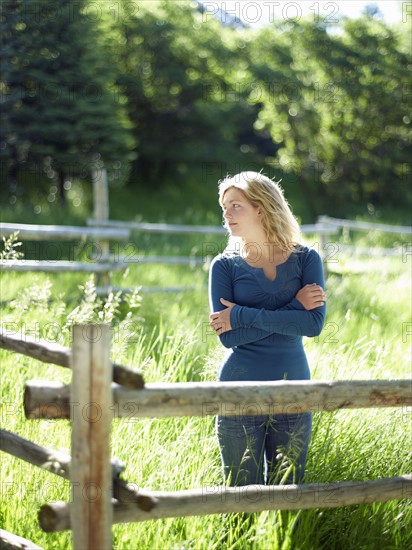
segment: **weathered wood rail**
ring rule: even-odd
[[[71,456],[66,453],[41,446],[6,430],[0,428],[0,450],[16,457],[22,460],[65,479],[70,480]],[[135,487],[121,479],[120,476],[125,469],[125,465],[117,459],[112,459],[111,461],[113,484],[113,495],[118,501],[128,503],[129,505],[138,504],[141,509],[150,509],[154,503],[153,499],[142,491],[137,491]]]
[[[44,549],[34,544],[33,542],[21,537],[8,532],[0,528],[0,548],[3,550],[42,550]]]
[[[34,443],[22,437],[3,429],[0,429],[0,450],[6,452],[31,464],[37,466],[53,473],[65,479],[70,479],[71,456],[69,454],[44,447]],[[124,470],[126,466],[117,460],[112,460],[113,477],[118,478],[120,474]]]
[[[386,479],[293,485],[269,486],[258,485],[239,487],[214,486],[184,491],[169,492],[147,491],[120,479],[122,465],[110,458],[110,424],[113,417],[149,417],[229,415],[253,415],[310,411],[315,412],[329,412],[346,408],[387,407],[412,407],[412,380],[307,381],[147,384],[141,379],[139,389],[130,389],[112,383],[114,369],[110,359],[110,328],[105,325],[75,325],[72,350],[43,342],[19,342],[15,335],[0,335],[0,347],[73,369],[72,383],[67,385],[38,381],[27,382],[25,392],[25,407],[27,418],[72,418],[72,456],[45,448],[2,430],[0,449],[71,481],[73,502],[55,502],[42,506],[39,513],[39,523],[47,533],[72,529],[75,550],[91,550],[97,548],[111,548],[111,528],[113,523],[142,521],[173,517],[286,509],[326,508],[412,498],[412,477],[409,473]]]
[[[121,228],[114,228],[96,227],[98,228],[74,226],[40,225],[34,224],[0,223],[0,237],[8,237],[14,233],[18,232],[20,238],[31,241],[56,240],[68,241],[73,240],[84,240],[91,239],[96,241],[105,240],[120,240],[129,238],[130,233],[127,229]]]
[[[50,363],[71,369],[72,359],[72,350],[56,343],[51,343],[41,339],[36,339],[22,333],[18,336],[15,330],[0,329],[0,348],[22,354],[46,363]],[[129,389],[140,389],[144,387],[144,381],[141,373],[113,362],[113,381]],[[84,338],[90,339],[90,335],[86,332],[94,325],[87,325],[87,330],[85,330]]]
[[[331,412],[343,409],[352,409],[378,407],[399,407],[412,405],[412,380],[339,381],[311,381],[237,382],[224,382],[146,383],[142,390],[130,390],[120,387],[113,387],[113,417],[120,418],[146,417],[157,418],[195,416],[244,416],[315,412]],[[24,403],[26,417],[31,419],[52,418],[70,418],[71,409],[70,394],[70,385],[37,380],[26,382]]]
[[[10,260],[4,259],[0,261],[0,270],[5,271],[25,272],[29,271],[52,272],[74,272],[93,273],[105,275],[109,272],[124,269],[126,264],[122,261],[112,261],[109,256],[109,241],[116,241],[128,239],[131,232],[123,229],[97,228],[66,226],[54,226],[4,223],[0,223],[0,237],[7,237],[17,232],[20,239],[31,241],[72,241],[93,240],[96,251],[95,258],[88,262],[84,261],[54,259],[42,260],[14,259]]]
[[[329,226],[338,228],[339,227],[356,230],[377,231],[398,234],[412,234],[412,226],[401,226],[368,222],[362,221],[358,221],[336,218],[331,217],[324,215],[318,217],[318,222]]]
[[[343,506],[408,498],[412,498],[412,475],[404,475],[398,477],[361,482],[313,483],[315,484],[273,486],[255,485],[239,487],[206,487],[202,489],[171,492],[149,492],[155,503],[150,510],[143,510],[127,503],[114,503],[113,523],[134,522],[167,518],[244,512],[249,513],[270,510],[292,510],[316,508],[333,508]],[[59,502],[43,506],[40,512],[40,521],[43,528],[49,532],[67,530],[71,528],[70,519],[71,504]]]
[[[59,260],[54,261],[44,260],[2,260],[0,265],[1,271],[26,272],[31,272],[33,271],[51,273],[70,272],[76,272],[100,274],[105,274],[112,271],[118,271],[125,268],[125,264],[120,262],[114,263],[107,263],[93,262],[89,263],[83,262]]]

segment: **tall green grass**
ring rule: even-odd
[[[1,278],[2,326],[10,331],[25,332],[70,346],[70,327],[73,322],[110,322],[113,327],[112,359],[142,370],[147,381],[214,381],[224,351],[208,330],[207,270],[198,267],[131,265],[126,273],[114,275],[115,284],[138,290],[141,285],[167,286],[182,285],[192,288],[186,292],[145,294],[137,292],[127,297],[114,294],[104,301],[96,296],[92,280],[76,274],[47,275],[2,273]],[[252,515],[245,523],[233,515],[181,518],[117,525],[113,527],[115,549],[232,549],[283,550],[412,549],[412,509],[407,499],[399,501],[293,512],[264,512]],[[338,251],[327,282],[328,310],[325,328],[319,338],[307,339],[305,344],[314,379],[384,379],[407,378],[411,377],[410,352],[410,258],[357,259]],[[411,434],[411,411],[407,407],[316,413],[307,466],[307,482],[332,484],[340,480],[366,480],[412,473]],[[145,489],[174,491],[223,484],[213,416],[177,419],[118,419],[112,423],[112,454],[126,463],[124,478]],[[2,528],[30,539],[49,550],[71,547],[71,533],[44,534],[39,527],[36,514],[42,504],[55,500],[70,500],[70,488],[68,482],[2,453],[0,522]],[[35,379],[70,381],[70,371],[1,350],[2,384],[1,411],[2,427],[40,444],[59,450],[70,450],[70,423],[66,421],[26,421],[23,415],[23,388],[26,380]]]

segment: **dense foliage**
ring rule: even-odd
[[[21,0],[10,2],[4,2],[2,8],[2,32],[4,44],[3,65],[5,100],[3,107],[2,160],[7,163],[10,171],[14,176],[19,167],[27,167],[34,174],[54,172],[63,180],[63,174],[87,175],[93,165],[104,159],[108,169],[112,169],[127,156],[128,149],[131,145],[131,136],[127,132],[120,110],[110,94],[111,70],[104,60],[102,47],[95,48],[98,38],[97,31],[88,18],[82,15],[87,3],[83,0],[75,3],[65,0],[57,4],[33,0]],[[37,184],[34,177],[30,184]]]
[[[103,163],[109,171],[112,182],[150,190],[163,188],[171,183],[183,187],[195,178],[198,186],[207,186],[229,172],[263,168],[272,177],[281,177],[293,195],[302,195],[308,217],[321,213],[342,214],[352,203],[399,206],[410,199],[410,152],[411,146],[408,25],[387,26],[372,9],[356,20],[339,18],[332,24],[318,17],[280,19],[262,28],[225,26],[219,18],[201,12],[198,2],[160,0],[149,2],[121,0],[112,4],[106,0],[50,3],[46,0],[5,0],[2,4],[1,26],[4,54],[2,60],[3,120],[1,136],[2,187],[6,182],[13,193],[19,185],[23,194],[51,179],[59,180],[63,197],[66,175],[85,177],[96,163]]]

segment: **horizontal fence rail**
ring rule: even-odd
[[[36,444],[16,434],[0,429],[0,450],[24,461],[65,479],[70,480],[71,456],[63,452],[47,448]],[[116,458],[112,458],[111,463],[113,482],[113,495],[118,501],[136,505],[142,510],[150,510],[155,504],[154,498],[146,491],[136,490],[135,486],[121,479],[120,476],[125,469],[125,464]]]
[[[70,479],[71,456],[65,452],[50,449],[36,444],[22,437],[3,429],[0,429],[0,450],[14,456],[31,464],[55,474],[65,479]],[[124,471],[125,465],[117,459],[112,460],[113,477],[118,478],[120,473]]]
[[[193,256],[175,256],[177,257],[169,256],[150,256],[140,255],[137,257],[130,257],[126,256],[120,259],[127,263],[150,264],[154,264],[156,263],[161,264],[178,265],[176,264],[204,265],[206,260],[205,258]]]
[[[88,239],[99,240],[124,240],[130,238],[130,231],[120,228],[116,228],[69,226],[45,225],[22,224],[12,223],[0,223],[0,237],[7,237],[18,231],[19,238],[36,241],[47,240],[84,240]]]
[[[87,262],[68,260],[42,260],[6,259],[0,260],[0,270],[10,272],[45,272],[49,273],[64,272],[71,272],[94,273],[104,285],[110,281],[110,272],[125,269],[126,265],[124,261],[113,261],[109,254],[109,242],[125,240],[130,237],[130,230],[119,228],[86,227],[5,223],[0,223],[0,237],[6,238],[13,234],[18,233],[19,238],[29,241],[45,241],[50,240],[69,241],[73,240],[78,241],[93,240],[99,249],[99,257]]]
[[[86,223],[90,226],[95,226],[107,228],[119,228],[128,230],[139,231],[147,233],[163,233],[186,234],[224,234],[228,232],[223,227],[213,226],[201,226],[176,224],[141,222],[110,220],[102,220],[88,219]]]
[[[319,484],[271,486],[255,485],[236,487],[212,486],[201,489],[171,492],[149,492],[155,501],[152,509],[145,511],[124,503],[114,504],[113,523],[135,522],[165,518],[246,512],[250,513],[268,510],[291,510],[317,508],[334,508],[343,506],[410,498],[412,497],[412,475],[403,475],[398,477],[361,482],[349,481]],[[42,506],[39,516],[40,524],[45,531],[52,532],[70,529],[70,503],[57,502]]]
[[[0,528],[0,546],[1,550],[44,550],[43,548],[24,538],[13,534],[6,531]]]
[[[160,233],[183,234],[216,234],[225,235],[228,231],[224,227],[218,226],[207,226],[159,223],[141,222],[110,220],[102,220],[88,219],[86,223],[90,226],[95,226],[105,228],[120,228],[132,231],[138,231],[148,233]],[[327,224],[319,223],[314,224],[305,224],[300,227],[303,234],[320,233],[324,233],[328,234],[337,232],[335,228],[331,227]]]
[[[5,271],[29,272],[33,271],[46,272],[72,272],[95,273],[106,273],[112,271],[124,270],[125,264],[121,262],[111,263],[89,262],[91,263],[72,261],[56,260],[0,260],[0,270]]]
[[[187,286],[183,287],[179,286],[171,287],[149,286],[143,286],[139,288],[139,293],[143,294],[172,293],[186,292],[191,291],[195,291],[199,290],[199,286]],[[124,287],[108,285],[109,286],[100,286],[96,288],[96,294],[99,296],[103,295],[103,296],[107,295],[111,292],[115,293],[119,292],[122,294],[130,294],[136,291],[136,287],[128,288],[124,288]],[[203,292],[206,287],[204,286],[200,288]]]
[[[72,350],[57,343],[51,343],[43,339],[30,337],[19,331],[20,335],[14,330],[0,329],[0,348],[22,354],[38,360],[42,362],[49,363],[68,368],[71,368],[71,364]],[[113,381],[125,387],[132,389],[139,389],[144,387],[144,382],[142,374],[127,367],[113,363]],[[85,330],[84,338],[90,338],[88,331]]]
[[[340,252],[344,252],[353,255],[359,255],[379,257],[391,256],[392,257],[401,256],[405,256],[407,252],[405,245],[394,248],[365,247],[360,247],[340,244],[339,242],[338,249]],[[412,255],[412,242],[410,245],[411,253]]]
[[[293,414],[305,412],[332,412],[336,410],[378,407],[412,407],[412,380],[340,381],[281,381],[272,382],[225,382],[147,383],[143,389],[135,391],[119,387],[113,387],[113,416],[120,418],[149,417],[153,418],[195,416],[247,416],[281,414]],[[39,381],[27,381],[25,388],[25,416],[30,419],[49,418],[70,418],[71,409],[70,396],[70,386],[55,382]]]
[[[412,226],[400,226],[367,222],[335,218],[324,215],[318,217],[318,222],[327,225],[337,228],[338,227],[346,228],[356,230],[379,231],[388,233],[403,234],[412,234]]]

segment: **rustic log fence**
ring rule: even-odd
[[[46,260],[1,260],[0,267],[4,271],[80,272],[101,274],[101,286],[107,286],[110,281],[107,275],[111,271],[125,269],[129,264],[204,265],[212,251],[200,257],[192,256],[150,256],[130,254],[124,256],[117,252],[113,257],[110,253],[109,241],[128,240],[132,230],[147,233],[177,234],[222,235],[226,233],[223,227],[129,222],[112,222],[99,220],[87,220],[92,227],[55,226],[6,223],[0,223],[0,237],[8,237],[14,233],[18,233],[19,239],[31,241],[50,241],[54,240],[67,241],[92,239],[96,250],[94,261],[84,262],[69,260],[58,260],[54,259]],[[322,244],[337,230],[321,224],[302,225],[302,232],[308,234],[318,234]],[[321,245],[319,250],[324,250],[325,246]]]
[[[223,235],[227,232],[223,227],[209,226],[199,226],[159,223],[149,223],[145,222],[109,220],[109,199],[107,181],[107,177],[103,168],[100,176],[94,178],[94,197],[95,211],[94,218],[87,220],[87,225],[101,228],[124,229],[131,231],[149,233]],[[323,215],[318,217],[317,222],[313,224],[302,225],[301,230],[304,235],[316,235],[320,238],[317,244],[320,253],[324,260],[325,267],[327,267],[328,255],[334,251],[329,249],[331,236],[336,234],[340,228],[367,231],[378,231],[386,233],[405,235],[412,235],[412,226],[398,226],[368,222],[339,219]],[[144,256],[136,260],[146,263],[162,263],[166,264],[183,263],[202,263],[205,259],[189,257],[168,257]],[[372,249],[376,255],[399,255],[403,250],[398,248],[392,249],[373,249],[369,248],[361,249],[339,244],[340,249],[352,253],[369,254]],[[410,242],[404,245],[412,246]]]
[[[318,222],[328,225],[332,227],[352,229],[352,230],[377,231],[387,233],[411,235],[412,233],[412,226],[401,226],[368,222],[335,218],[324,215],[318,217]]]
[[[121,270],[132,264],[201,265],[208,261],[208,256],[217,254],[217,250],[202,250],[202,256],[159,256],[140,254],[120,254],[120,245],[114,255],[110,253],[110,241],[127,241],[133,232],[144,233],[177,234],[195,234],[207,236],[224,235],[227,231],[222,227],[140,222],[132,221],[118,221],[109,219],[109,196],[106,169],[100,169],[92,172],[94,207],[93,219],[87,220],[87,227],[55,226],[0,223],[0,237],[7,237],[17,231],[21,239],[30,241],[41,240],[51,241],[92,240],[96,249],[93,261],[84,262],[71,260],[1,260],[0,268],[5,271],[81,272],[96,274],[98,294],[107,294],[110,290],[127,292],[130,290],[111,286],[110,272]],[[314,243],[323,259],[325,274],[328,275],[328,265],[334,262],[337,250],[351,254],[362,255],[387,256],[412,255],[412,242],[404,242],[393,249],[357,247],[332,242],[331,237],[337,234],[340,229],[348,230],[377,231],[402,235],[412,235],[412,226],[398,226],[333,218],[328,216],[319,216],[315,224],[301,225],[302,235],[317,235],[318,242]],[[143,287],[141,292],[175,292],[188,289],[184,287]],[[130,242],[122,248],[125,253],[129,246],[136,252],[136,247]]]
[[[8,237],[16,232],[19,238],[29,241],[88,241],[92,240],[94,249],[93,255],[88,262],[69,260],[52,259],[44,260],[31,260],[23,259],[1,260],[0,264],[1,270],[6,271],[76,272],[97,273],[104,273],[124,268],[124,263],[119,261],[115,262],[109,258],[106,251],[109,241],[116,241],[128,239],[130,234],[129,230],[121,229],[80,227],[72,226],[40,225],[7,223],[0,223],[0,237]]]
[[[132,230],[148,233],[212,235],[216,234],[225,235],[224,227],[140,223],[134,222],[108,222],[99,218],[88,222],[97,227],[82,227],[37,225],[0,223],[0,237],[7,237],[17,232],[22,240],[80,240],[93,239],[93,244],[96,249],[96,257],[93,261],[55,260],[4,259],[0,261],[0,270],[5,271],[29,272],[36,271],[53,273],[62,272],[72,272],[95,273],[97,281],[96,293],[105,295],[112,291],[129,292],[131,290],[111,285],[110,272],[123,270],[132,264],[197,265],[204,265],[211,259],[210,254],[204,254],[200,257],[135,255],[134,253],[126,255],[117,253],[113,257],[110,253],[110,241],[128,240]],[[321,243],[326,243],[330,236],[338,230],[321,224],[302,225],[302,233],[312,234],[317,232]],[[142,287],[140,291],[144,293],[157,292],[176,292],[193,289],[179,286],[177,287]],[[136,247],[129,242],[122,249],[127,250],[130,246],[135,251]],[[327,271],[327,255],[323,254],[324,260],[325,274]],[[319,250],[327,250],[327,244],[321,244]],[[108,226],[104,224],[115,224]]]
[[[72,456],[45,448],[3,430],[0,439],[0,449],[28,462],[70,480],[72,489],[72,503],[56,502],[42,506],[39,513],[40,525],[47,533],[72,529],[75,550],[108,549],[112,547],[111,530],[114,523],[134,522],[172,517],[287,509],[328,508],[373,502],[412,498],[412,475],[406,474],[391,478],[360,482],[351,481],[321,484],[234,487],[216,486],[173,492],[147,491],[120,479],[123,465],[109,457],[111,418],[228,415],[250,415],[305,412],[329,412],[347,408],[388,407],[412,407],[412,380],[238,382],[145,384],[140,374],[126,367],[122,371],[133,375],[126,376],[127,388],[116,374],[110,359],[110,327],[106,325],[74,325],[72,349],[28,340],[22,335],[21,339],[3,332],[0,338],[0,347],[72,369],[72,383],[68,385],[39,381],[27,381],[25,391],[25,412],[28,419],[53,418],[72,418]],[[10,539],[9,534],[4,534],[4,540]]]

